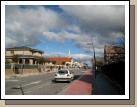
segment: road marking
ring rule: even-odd
[[[27,91],[23,93],[25,93],[25,94],[33,92],[34,91]]]
[[[37,89],[43,88],[45,85],[41,85],[43,86],[39,86]]]
[[[35,90],[31,91],[33,90],[25,91],[24,93],[26,94],[34,92],[40,89],[41,88],[45,87],[46,85],[50,85],[52,83],[50,82],[45,83],[47,84],[43,84],[40,86],[35,88]]]
[[[42,80],[33,82],[23,85],[23,87],[34,84],[37,84],[41,82],[41,81]]]
[[[20,80],[6,80],[6,82],[11,81],[15,82]]]
[[[47,85],[49,85],[53,82],[47,82],[47,83],[40,85],[42,86],[37,87],[37,89],[45,87]]]

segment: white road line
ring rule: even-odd
[[[23,93],[25,93],[25,94],[33,92],[34,91],[27,91]]]
[[[15,82],[20,80],[6,80],[6,82],[11,81]]]
[[[40,85],[42,86],[37,87],[37,89],[45,87],[46,85],[50,85],[51,83],[52,82],[47,82],[47,83]]]
[[[41,81],[42,80],[33,82],[23,85],[23,87],[34,84],[37,84],[41,82]]]
[[[35,91],[46,86],[47,85],[48,85],[52,82],[47,82],[49,83],[43,84],[40,86],[35,88]],[[25,91],[27,92],[23,92],[27,94],[28,93],[34,92],[32,91]]]

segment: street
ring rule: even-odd
[[[75,76],[73,81],[69,83],[70,82],[55,82],[53,81],[55,73],[56,72],[52,72],[46,73],[48,72],[37,74],[38,75],[23,76],[25,77],[17,76],[13,77],[5,80],[5,94],[8,95],[23,95],[21,94],[28,95],[57,95],[61,94],[61,92],[69,86],[69,85],[82,76],[83,72],[83,70],[81,70],[73,69],[72,72],[73,72]]]

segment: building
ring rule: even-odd
[[[48,63],[51,63],[55,65],[63,65],[72,64],[73,63],[73,59],[69,57],[48,57],[47,60]]]
[[[39,50],[24,46],[20,47],[16,47],[10,48],[6,48],[5,56],[6,62],[12,63],[13,61],[14,63],[16,58],[16,63],[19,64],[29,64],[34,65],[32,64],[37,64],[41,63],[41,59],[44,58],[43,55],[44,52],[43,52]]]
[[[106,64],[120,61],[125,61],[125,48],[122,46],[105,46],[104,49],[104,61]]]

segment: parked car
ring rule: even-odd
[[[70,70],[64,69],[66,70],[58,70],[57,73],[56,73],[54,78],[55,82],[58,81],[67,81],[71,82],[74,78],[74,74],[69,71]]]

